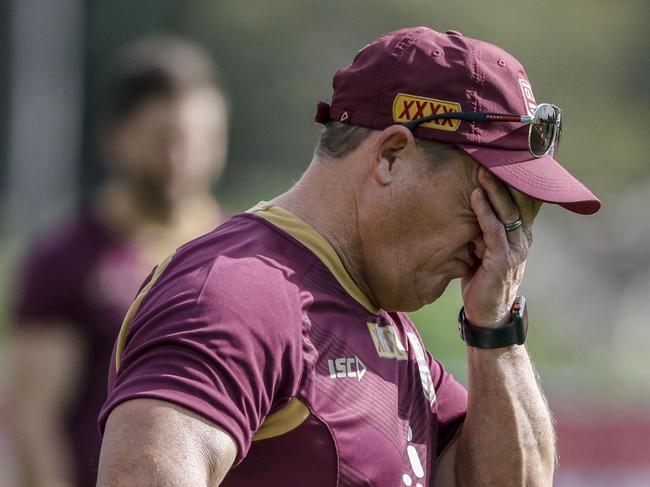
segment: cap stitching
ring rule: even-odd
[[[409,47],[411,47],[416,41],[412,32],[410,32],[397,42],[391,53],[391,59],[395,53],[396,55],[399,48],[403,50],[399,53],[399,57],[394,61],[393,67],[396,68]],[[380,110],[381,102],[383,95],[385,86],[390,76],[385,75],[378,94],[373,115],[370,121],[370,125],[374,126],[378,111]]]
[[[472,61],[474,65],[474,71],[471,76],[474,80],[474,104],[473,108],[476,113],[480,110],[479,101],[481,99],[485,77],[485,73],[482,73],[480,69],[480,63],[478,58],[477,51],[473,45],[470,45],[470,51],[472,55]],[[478,122],[471,122],[471,135],[474,142],[478,143],[480,138]]]
[[[475,95],[472,107],[473,111],[478,111],[479,89],[480,84],[479,67],[475,49],[471,44],[468,44],[469,49],[472,60],[472,64],[473,68],[471,73],[473,81],[474,93]],[[470,137],[473,142],[478,142],[478,124],[475,122],[470,122]]]
[[[477,61],[474,48],[470,44],[469,48],[472,61],[472,71],[471,75],[473,82],[474,94],[478,95],[479,78],[478,73],[478,61]],[[477,106],[478,100],[477,96],[475,96],[472,106],[472,110],[475,111],[477,110]],[[476,126],[472,122],[472,127]]]
[[[483,99],[484,101],[483,95],[483,91],[485,87],[486,74],[486,70],[480,70],[480,75],[477,92],[477,103],[476,110],[481,111],[485,108],[480,104]],[[478,122],[475,122],[476,128],[476,140],[479,141],[481,136],[480,131],[481,131],[481,127]],[[479,65],[480,68],[480,62]]]
[[[521,180],[538,188],[556,191],[571,191],[582,186],[571,181],[568,181],[564,179],[556,178],[544,178],[538,175],[523,170],[515,165],[505,165],[500,168],[506,171]]]

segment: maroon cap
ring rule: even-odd
[[[489,43],[466,37],[454,30],[443,34],[426,27],[403,29],[386,34],[363,48],[350,65],[336,72],[333,81],[334,92],[331,105],[319,102],[316,119],[321,124],[331,120],[381,130],[391,125],[421,118],[428,115],[462,111],[475,112],[491,112],[532,115],[536,104],[531,85],[521,64],[507,52]],[[550,156],[534,157],[528,149],[528,124],[510,122],[488,123],[444,119],[424,123],[413,130],[417,138],[449,143],[456,145],[510,186],[534,198],[551,203],[557,203],[574,212],[584,214],[594,214],[601,206],[600,200]]]

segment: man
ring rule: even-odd
[[[441,34],[423,27],[390,32],[362,49],[349,67],[336,72],[332,105],[320,103],[316,120],[326,125],[309,168],[298,183],[285,194],[234,217],[213,232],[186,245],[160,265],[144,287],[124,321],[111,366],[110,393],[99,420],[104,433],[98,486],[238,486],[249,485],[282,486],[551,486],[555,459],[553,425],[525,348],[525,302],[517,296],[532,235],[532,223],[542,201],[557,203],[579,213],[595,213],[601,202],[553,159],[559,142],[560,110],[550,104],[537,106],[523,68],[512,56],[497,47],[451,32]],[[404,313],[435,301],[453,278],[462,278],[461,330],[467,345],[469,395],[425,350],[416,329]]]
[[[11,334],[12,368],[11,412],[21,486],[95,486],[101,439],[95,422],[106,396],[107,383],[106,370],[120,324],[140,285],[152,267],[183,242],[213,228],[223,220],[219,206],[210,193],[210,184],[220,173],[225,161],[227,121],[224,97],[215,79],[210,59],[196,46],[180,39],[158,36],[141,40],[122,51],[111,72],[101,141],[110,174],[93,197],[77,214],[39,236],[26,257],[16,295],[14,326]]]

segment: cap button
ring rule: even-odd
[[[462,37],[464,35],[458,31],[454,30],[447,30],[446,33],[448,35],[453,35]]]

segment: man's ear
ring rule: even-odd
[[[373,174],[376,180],[379,184],[386,185],[390,184],[394,177],[396,167],[395,162],[407,151],[415,145],[415,140],[410,130],[400,125],[392,125],[381,131],[378,135],[373,145],[374,163]]]

